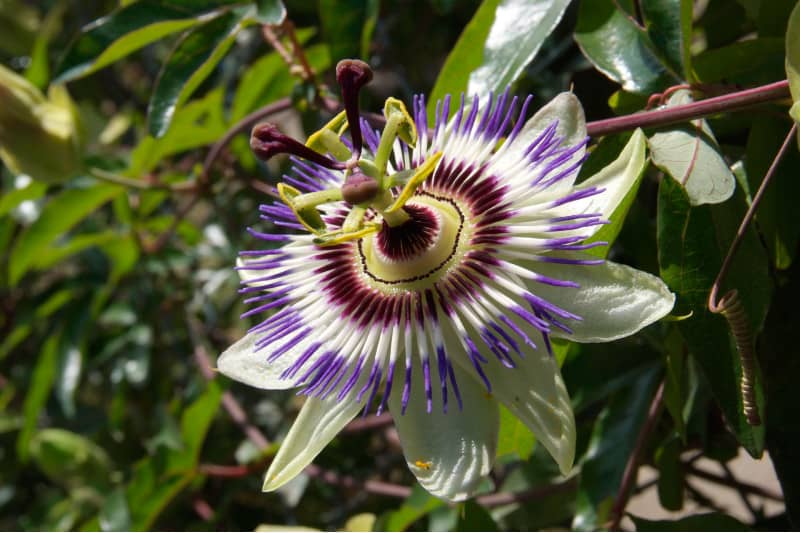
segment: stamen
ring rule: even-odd
[[[337,64],[336,71],[337,80],[341,88],[343,101],[350,129],[353,146],[353,160],[357,161],[360,157],[363,142],[359,117],[358,96],[360,89],[372,80],[372,72],[369,66],[365,62],[358,60],[342,60]]]
[[[250,143],[251,149],[257,157],[266,160],[277,154],[285,153],[294,155],[308,160],[330,169],[343,170],[345,165],[315,151],[296,140],[282,133],[273,123],[263,123],[253,127]]]

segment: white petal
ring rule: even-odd
[[[573,330],[572,334],[558,335],[579,342],[607,342],[631,335],[668,314],[673,308],[675,296],[660,278],[624,265],[608,261],[600,265],[567,265],[538,263],[530,268],[540,274],[578,283],[580,288],[555,287],[538,283],[530,283],[529,288],[533,293],[564,309],[581,317],[581,321],[567,321],[567,325]],[[553,333],[560,331],[554,328]]]
[[[637,128],[616,160],[605,167],[597,173],[583,182],[575,188],[575,192],[593,187],[604,189],[602,193],[562,205],[559,209],[566,215],[578,213],[597,213],[608,219],[645,169],[647,163],[646,156],[646,138],[641,130]]]
[[[251,333],[246,335],[222,353],[217,362],[217,366],[220,372],[230,378],[254,387],[270,390],[277,390],[290,388],[294,386],[294,379],[280,379],[281,373],[297,359],[297,349],[292,349],[272,363],[267,361],[270,353],[268,350],[255,351],[255,343],[260,337]]]
[[[564,137],[562,146],[575,146],[585,141],[587,134],[584,111],[578,99],[572,92],[562,92],[549,102],[524,124],[518,135],[508,147],[508,151],[501,156],[513,160],[521,158],[523,153],[539,135],[557,119],[558,123],[556,131],[557,136]],[[561,180],[551,189],[562,189],[571,187],[578,173],[574,172],[571,176]],[[568,161],[562,164],[563,169],[584,157],[585,149],[580,149],[574,153]]]
[[[476,340],[482,354],[489,361],[482,367],[492,385],[491,395],[503,404],[534,433],[537,439],[553,457],[564,475],[569,473],[574,463],[576,431],[575,422],[569,396],[556,361],[546,350],[542,337],[531,328],[525,328],[528,335],[539,347],[535,350],[525,347],[524,356],[514,356],[515,368],[508,368],[500,364],[495,357]],[[483,387],[483,383],[468,361],[466,355],[455,359],[470,373],[479,387]]]
[[[497,404],[486,393],[484,388],[458,368],[454,367],[456,377],[464,408],[460,412],[451,387],[449,391],[448,413],[443,414],[441,395],[435,392],[433,396],[433,407],[431,413],[426,413],[426,403],[421,372],[415,367],[412,382],[412,392],[406,413],[401,415],[401,394],[391,394],[390,406],[409,468],[416,476],[420,484],[429,492],[440,498],[452,501],[461,501],[471,496],[480,482],[490,471],[495,457],[499,426],[499,413]]]
[[[340,402],[333,399],[320,400],[315,398],[308,398],[267,471],[263,487],[264,491],[276,490],[299,474],[322,450],[339,432],[342,428],[354,418],[363,407],[366,400],[359,402],[352,398],[346,398]]]

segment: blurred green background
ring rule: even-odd
[[[785,155],[723,288],[739,288],[760,357],[756,387],[763,426],[748,426],[742,411],[741,364],[725,320],[705,310],[707,294],[746,208],[791,126],[789,92],[745,112],[710,115],[702,137],[699,122],[688,124],[688,135],[703,162],[722,162],[721,176],[705,172],[691,180],[737,179],[733,197],[714,206],[687,196],[673,165],[651,164],[615,220],[626,220],[608,255],[613,259],[662,276],[678,297],[674,316],[628,339],[609,344],[557,346],[579,426],[577,470],[564,480],[530,433],[508,415],[502,421],[498,464],[479,499],[449,507],[415,486],[388,418],[369,416],[341,434],[319,457],[314,467],[275,494],[261,494],[262,474],[303,401],[290,391],[266,393],[230,382],[212,371],[216,356],[247,329],[233,267],[238,252],[257,245],[244,227],[268,227],[256,211],[287,167],[285,160],[263,164],[250,155],[243,118],[272,104],[284,110],[269,119],[301,138],[328,120],[338,98],[332,69],[341,58],[360,57],[371,64],[376,76],[361,96],[362,109],[379,112],[386,96],[441,95],[478,86],[536,95],[535,108],[569,88],[582,100],[589,122],[643,110],[650,96],[682,83],[690,85],[697,100],[731,93],[789,78],[796,101],[800,90],[800,17],[789,23],[795,0],[483,0],[320,0],[316,2],[161,0],[106,2],[0,0],[0,63],[44,91],[54,82],[66,82],[80,125],[79,166],[50,180],[2,166],[0,213],[0,530],[251,530],[267,524],[355,530],[471,530],[600,529],[618,525],[628,494],[618,494],[627,463],[654,467],[659,503],[666,510],[694,509],[690,520],[634,521],[639,530],[783,529],[800,526],[799,424],[794,393],[800,373],[796,335],[800,281],[796,259],[800,229],[794,203],[800,195],[800,156],[795,142]],[[734,518],[695,483],[702,459],[723,466],[745,452],[759,458],[766,449],[775,465],[787,511],[768,515],[756,504],[749,505],[747,520]],[[631,131],[596,138],[581,176],[590,175],[616,157]],[[745,479],[715,473],[717,483],[750,498],[759,494]],[[48,145],[30,142],[25,155],[34,162],[55,157]],[[490,32],[511,32],[517,45],[492,49]],[[511,21],[495,15],[512,8],[522,15]],[[3,124],[0,139],[23,130]],[[653,135],[677,129],[646,129],[652,145]]]

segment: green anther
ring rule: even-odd
[[[415,124],[407,109],[402,101],[392,97],[388,97],[384,106],[384,115],[388,121],[392,116],[401,116],[402,120],[398,126],[397,135],[407,144],[413,148],[416,144],[417,140],[417,132]]]
[[[320,235],[314,238],[314,244],[322,246],[330,246],[362,238],[372,233],[376,232],[380,229],[380,225],[374,223],[370,223],[362,228],[351,232],[345,232],[344,230],[340,230]]]
[[[319,235],[327,232],[327,226],[315,206],[302,207],[298,208],[295,203],[295,199],[302,196],[301,192],[297,189],[283,183],[279,183],[277,187],[280,196],[283,201],[293,212],[299,222],[311,232]]]
[[[345,144],[341,141],[340,136],[345,132],[348,127],[345,110],[338,114],[322,128],[310,136],[306,142],[306,146],[320,153],[331,153],[334,157],[340,161],[346,161],[351,157],[351,153]]]
[[[398,210],[412,197],[418,186],[422,184],[435,169],[443,154],[439,151],[429,157],[421,166],[417,167],[415,174],[408,180],[403,189],[394,202],[386,211],[388,215]]]

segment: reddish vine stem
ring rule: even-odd
[[[587,134],[592,137],[597,137],[630,130],[640,127],[644,128],[664,126],[688,120],[700,118],[718,113],[735,111],[751,106],[790,97],[788,81],[784,80],[778,82],[673,107],[636,113],[629,115],[600,120],[587,123]]]
[[[748,423],[755,426],[761,424],[755,389],[756,359],[754,340],[747,313],[740,299],[738,289],[732,289],[718,299],[718,294],[723,281],[726,277],[736,253],[772,179],[788,149],[797,131],[797,125],[793,124],[791,128],[762,181],[756,194],[744,217],[730,246],[710,291],[707,306],[712,313],[723,315],[729,323],[741,361],[742,373],[740,386],[742,396],[743,412]]]
[[[611,523],[608,529],[612,531],[619,530],[619,526],[629,499],[632,488],[636,480],[639,465],[647,441],[659,418],[663,408],[663,399],[665,383],[662,380],[651,402],[646,419],[638,435],[633,449],[626,463],[621,483],[613,504],[610,515]]]

